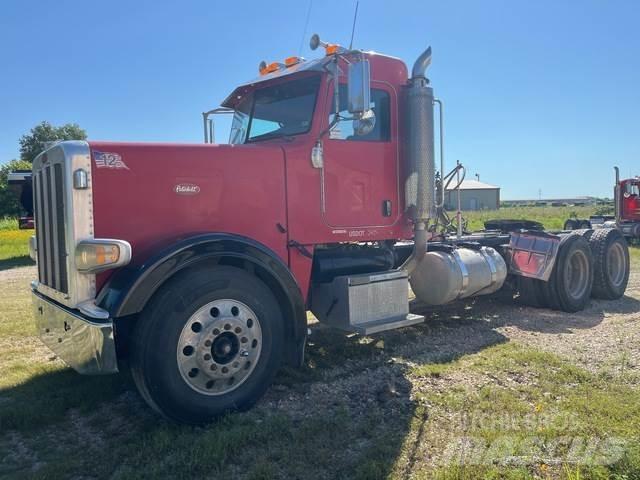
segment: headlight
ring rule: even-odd
[[[75,253],[75,261],[77,270],[86,273],[93,273],[122,266],[128,264],[131,258],[131,247],[129,243],[123,240],[109,239],[94,239],[92,240],[85,240],[78,243]]]
[[[37,236],[33,235],[29,238],[29,255],[32,260],[36,261],[37,259],[37,242],[36,237]]]

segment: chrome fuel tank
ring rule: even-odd
[[[442,305],[458,299],[493,293],[501,288],[507,276],[507,266],[501,255],[494,249],[490,247],[481,247],[477,249],[465,248],[456,248],[449,251],[429,251],[425,254],[415,270],[411,273],[410,284],[417,298],[428,305]]]

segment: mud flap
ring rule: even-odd
[[[540,231],[522,231],[520,232],[512,232],[509,245],[505,249],[505,256],[510,274],[547,281],[549,280],[556,259],[561,237]]]

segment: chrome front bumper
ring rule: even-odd
[[[77,311],[68,309],[47,299],[36,291],[32,291],[32,298],[34,317],[39,336],[45,345],[49,347],[62,360],[79,373],[89,375],[108,374],[118,372],[114,335],[113,323],[110,319],[98,322],[85,318]]]

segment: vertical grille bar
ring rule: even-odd
[[[44,240],[45,236],[44,232],[43,207],[42,202],[43,198],[42,185],[42,176],[41,172],[34,172],[33,177],[34,184],[33,188],[34,202],[34,210],[37,245],[38,269],[38,279],[42,282],[45,276],[44,269],[45,263],[43,259],[44,245]]]
[[[68,293],[67,263],[66,262],[67,257],[66,246],[66,234],[64,218],[65,207],[64,203],[63,178],[63,172],[61,164],[54,164],[54,171],[55,190],[56,200],[55,211],[56,217],[55,224],[57,236],[56,238],[57,256],[57,270],[59,275],[57,289],[64,293]]]
[[[55,174],[57,165],[53,164],[48,169],[49,191],[49,205],[50,203],[49,216],[51,249],[51,265],[52,267],[51,282],[50,286],[56,290],[60,290],[60,279],[59,258],[60,254],[59,250],[57,224],[57,202],[58,193],[56,189]]]
[[[45,244],[45,248],[47,252],[47,272],[48,272],[46,284],[54,288],[55,272],[54,244],[55,240],[53,229],[53,193],[52,191],[53,187],[51,179],[51,167],[47,166],[45,171],[46,181],[45,185],[46,199],[46,215],[45,220],[47,232],[47,239]]]
[[[40,198],[39,202],[40,206],[40,214],[41,222],[39,228],[39,234],[42,238],[42,248],[40,252],[39,259],[42,264],[42,273],[41,282],[46,285],[49,285],[49,249],[50,245],[48,233],[48,228],[47,213],[48,207],[47,202],[48,188],[46,180],[46,169],[43,169],[40,174]]]

